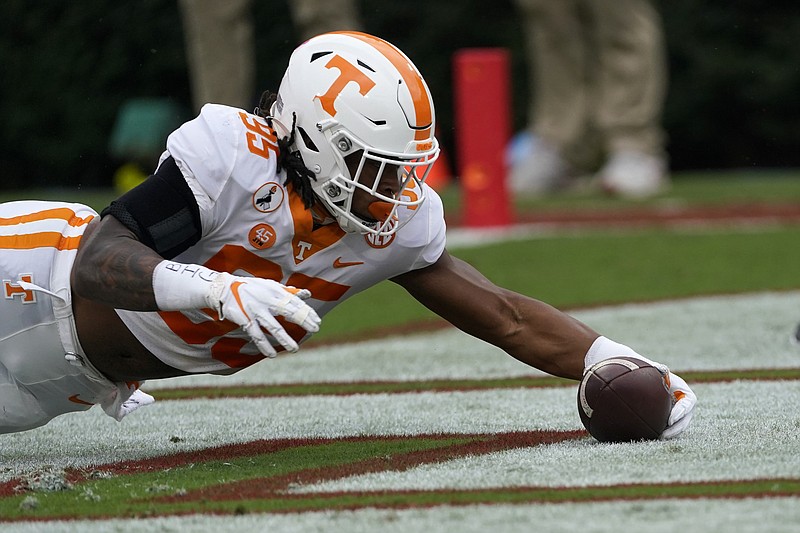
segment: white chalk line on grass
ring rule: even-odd
[[[106,533],[111,532],[132,533],[173,531],[183,533],[274,531],[285,533],[375,533],[407,533],[411,532],[442,533],[483,533],[487,531],[509,533],[540,531],[550,533],[618,533],[622,531],[645,531],[649,533],[674,533],[680,531],[711,533],[797,533],[800,522],[800,506],[797,498],[770,498],[772,499],[718,500],[703,499],[582,503],[567,503],[555,505],[492,505],[456,507],[444,506],[429,509],[333,511],[279,515],[252,514],[241,516],[200,516],[145,518],[129,520],[47,522],[46,529],[49,533]],[[38,533],[44,530],[41,522],[3,524],[4,533]]]
[[[632,444],[600,444],[590,438],[531,448],[523,448],[467,457],[447,462],[423,465],[401,472],[379,472],[298,488],[298,492],[471,489],[536,486],[561,487],[598,486],[632,483],[667,483],[800,477],[800,384],[793,382],[738,382],[734,383],[698,385],[696,389],[702,401],[692,428],[683,439]],[[520,407],[514,401],[489,405],[486,409],[516,414]],[[559,414],[542,413],[543,426],[555,425],[560,418]],[[534,409],[542,402],[532,401],[528,404]]]
[[[0,454],[0,481],[47,464],[77,466],[153,456],[233,442],[290,436],[329,436],[380,433],[507,431],[517,429],[571,429],[579,426],[571,389],[540,389],[342,397],[318,397],[160,402],[137,412],[118,424],[94,408],[89,412],[64,416],[37,430],[3,436]],[[642,305],[629,305],[581,312],[581,318],[603,330],[616,328],[619,339],[630,338],[636,348],[679,369],[713,369],[799,366],[800,348],[787,342],[788,333],[800,309],[800,292],[709,298]],[[376,379],[417,379],[512,376],[531,373],[531,369],[488,345],[453,330],[397,340],[376,341],[313,350],[276,361],[266,361],[231,377],[206,376],[162,381],[163,386],[182,384],[215,384],[284,382],[283,374],[293,377],[305,376],[308,381]],[[420,414],[445,412],[444,423],[426,424]],[[529,409],[515,409],[515,402],[525,402]],[[157,395],[159,382],[152,382],[153,392]],[[776,406],[792,407],[776,398]],[[173,435],[183,440],[179,443],[170,442]],[[701,396],[701,413],[707,401]]]
[[[99,412],[65,417],[53,422],[46,432],[5,436],[0,458],[5,468],[3,479],[15,477],[45,465],[61,468],[136,459],[263,439],[320,437],[327,438],[369,435],[412,435],[438,433],[488,433],[537,430],[573,430],[579,428],[574,390],[567,388],[521,389],[394,395],[390,394],[184,401],[159,403],[120,425]],[[628,445],[600,445],[589,439],[498,453],[434,465],[426,465],[401,473],[386,472],[323,484],[319,490],[363,490],[544,485],[549,486],[573,486],[615,484],[627,481],[650,482],[699,481],[706,479],[744,479],[800,476],[800,384],[793,382],[739,382],[696,385],[701,401],[691,433],[679,440]]]

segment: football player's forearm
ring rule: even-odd
[[[519,361],[553,375],[573,379],[580,379],[583,370],[585,354],[597,334],[587,326],[543,302],[496,287],[490,290],[474,293],[480,296],[479,300],[466,299],[461,306],[455,307],[446,316],[452,323],[464,331],[502,349]]]
[[[583,371],[585,354],[598,335],[594,330],[581,322],[543,302],[521,295],[513,295],[512,302],[518,326],[514,335],[506,339],[504,349],[516,359],[553,375],[579,380]]]
[[[598,334],[585,325],[545,303],[497,286],[466,262],[450,255],[445,251],[437,262],[425,268],[409,272],[393,279],[425,306],[463,331],[503,349],[513,357],[531,366],[557,376],[581,379],[585,353]]]
[[[158,254],[128,234],[120,223],[108,223],[104,219],[91,233],[87,231],[78,253],[72,274],[72,288],[76,293],[85,298],[104,303],[116,308],[143,311],[153,311],[157,309],[152,283],[154,267],[164,259]]]

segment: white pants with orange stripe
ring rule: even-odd
[[[79,204],[33,201],[0,203],[0,279],[4,296],[0,300],[0,433],[22,431],[44,425],[56,416],[67,412],[88,410],[93,404],[117,405],[131,395],[126,387],[110,382],[86,361],[79,343],[72,312],[69,279],[80,239],[89,221],[98,214],[90,208]]]

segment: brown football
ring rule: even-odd
[[[598,362],[584,374],[578,389],[578,410],[582,423],[592,436],[602,442],[622,442],[657,439],[667,426],[672,403],[666,384],[660,371],[643,360],[631,357],[617,357]]]

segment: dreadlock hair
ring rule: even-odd
[[[290,147],[294,143],[296,128],[296,113],[293,113],[290,135],[277,139],[278,147],[278,158],[277,162],[278,170],[284,169],[287,177],[284,186],[290,183],[300,196],[306,208],[310,208],[316,201],[316,197],[311,185],[311,180],[317,181],[313,171],[306,168],[299,151],[292,151]],[[270,114],[271,107],[277,101],[277,94],[267,90],[262,93],[258,105],[253,113],[265,119],[271,129],[273,126],[273,118]]]

